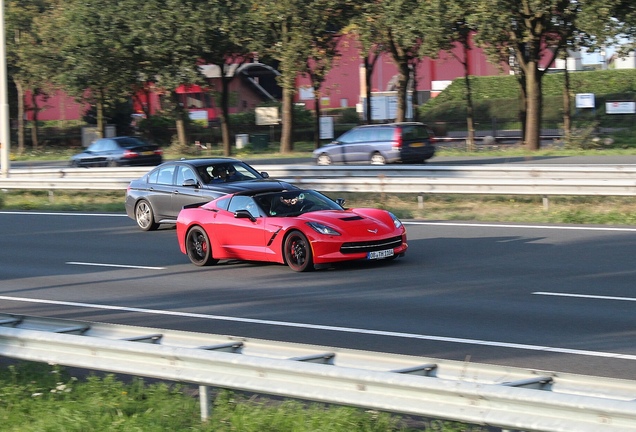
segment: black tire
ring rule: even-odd
[[[317,165],[326,166],[330,165],[332,164],[332,160],[328,154],[324,153],[323,153],[318,156],[316,161]]]
[[[370,163],[373,165],[384,165],[386,164],[386,160],[384,156],[380,153],[376,152],[371,155],[370,159]]]
[[[113,159],[111,159],[107,161],[106,166],[109,167],[118,167],[119,165],[117,161]]]
[[[195,226],[190,229],[186,235],[185,243],[187,255],[192,263],[197,266],[206,266],[216,264],[219,260],[213,258],[212,251],[212,247],[208,236],[204,229],[198,226]]]
[[[135,219],[138,225],[142,230],[147,231],[152,231],[158,228],[159,224],[155,222],[154,217],[154,212],[149,202],[145,200],[140,200],[135,207]]]
[[[283,247],[283,251],[285,263],[294,271],[301,272],[310,271],[314,269],[313,260],[313,256],[310,244],[305,235],[298,231],[291,231],[286,238]]]

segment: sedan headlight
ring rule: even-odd
[[[393,213],[389,212],[389,214],[393,220],[393,222],[396,228],[398,228],[402,227],[403,224],[402,223]]]
[[[308,227],[309,226],[317,232],[321,234],[327,235],[340,236],[341,234],[332,228],[321,223],[315,222],[307,222]]]

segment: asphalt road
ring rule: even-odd
[[[123,215],[54,214],[0,212],[0,312],[185,330],[433,357],[575,373],[633,379],[636,369],[636,296],[634,289],[633,253],[636,248],[636,228],[572,227],[421,222],[408,224],[410,250],[405,258],[389,262],[347,264],[318,272],[298,274],[283,265],[227,262],[208,268],[196,268],[178,249],[174,228],[145,233]]]

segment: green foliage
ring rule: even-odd
[[[210,417],[206,423],[201,423],[199,402],[192,387],[161,382],[148,385],[142,378],[133,378],[128,382],[119,381],[113,374],[98,375],[90,374],[85,378],[79,379],[72,377],[63,369],[41,363],[19,362],[0,369],[0,421],[4,432],[83,432],[88,430],[98,432],[165,432],[181,431],[250,432],[392,432],[428,429],[446,432],[466,430],[467,425],[433,420],[424,422],[404,419],[390,414],[353,408],[287,400],[280,401],[252,396],[246,396],[228,391],[218,391]]]

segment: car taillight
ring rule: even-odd
[[[431,135],[432,136],[429,136],[430,143],[433,144],[436,142],[436,138],[435,137]]]
[[[398,150],[402,148],[403,139],[402,138],[402,133],[400,128],[396,128],[394,132],[392,148],[394,149],[392,150]]]
[[[133,158],[138,156],[139,154],[136,152],[132,151],[128,149],[125,149],[123,154],[122,157],[125,158]]]
[[[160,149],[156,149],[154,152],[155,155],[162,155],[163,153],[164,152]]]

